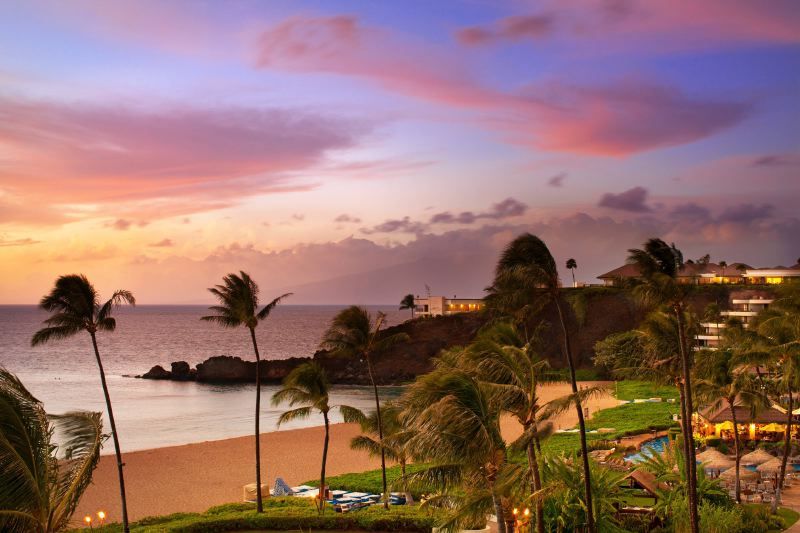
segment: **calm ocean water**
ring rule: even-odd
[[[157,363],[168,368],[171,361],[184,360],[194,365],[213,355],[233,355],[248,359],[253,357],[249,336],[244,329],[227,330],[198,320],[207,311],[205,306],[140,306],[117,310],[117,330],[112,333],[100,333],[98,339],[108,382],[123,451],[128,451],[247,435],[253,430],[254,385],[216,385],[143,380],[123,376],[143,373]],[[106,411],[97,368],[88,334],[36,348],[30,347],[30,338],[47,315],[33,306],[0,306],[0,364],[18,376],[51,414],[74,410]],[[328,323],[341,306],[284,306],[277,307],[273,313],[256,331],[263,358],[272,359],[309,356],[313,354]],[[337,385],[332,393],[332,402],[368,409],[372,404],[369,388]],[[270,406],[269,399],[278,387],[264,385],[261,410],[262,432],[277,430],[276,421],[283,408]],[[385,311],[389,325],[397,324],[409,316],[390,306],[369,306],[370,312]],[[322,424],[316,416],[308,420],[285,425],[281,430]],[[382,388],[382,394],[387,398],[398,395],[398,388]],[[107,443],[103,453],[114,453],[111,445]]]

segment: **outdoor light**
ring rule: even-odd
[[[98,511],[97,515],[101,523],[101,525],[103,524],[106,517],[106,513],[105,512],[101,510],[102,511]]]
[[[93,529],[92,526],[92,518],[90,515],[86,515],[84,518],[85,523],[91,528]]]
[[[527,507],[524,511],[524,516],[527,518],[529,516],[530,512],[528,508]]]
[[[512,514],[516,516],[518,513],[518,509],[516,508],[514,508],[512,512]]]

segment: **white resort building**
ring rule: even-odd
[[[450,315],[458,313],[477,311],[484,308],[484,300],[477,298],[472,299],[466,298],[449,298],[442,296],[429,296],[424,298],[418,297],[415,298],[415,315],[423,317],[428,316],[435,316]]]
[[[700,326],[703,328],[703,332],[695,336],[697,343],[694,349],[714,349],[718,347],[720,343],[722,334],[728,320],[735,319],[741,322],[746,329],[753,318],[761,311],[769,306],[774,300],[769,297],[762,294],[739,294],[738,296],[734,293],[731,297],[731,309],[719,312],[721,316],[719,322],[701,322]]]

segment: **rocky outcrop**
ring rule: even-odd
[[[456,315],[411,320],[386,329],[383,334],[407,333],[410,340],[396,345],[384,351],[372,354],[375,378],[378,384],[388,385],[405,383],[432,369],[431,359],[443,349],[468,344],[489,319],[486,313],[464,313]],[[563,289],[562,294],[562,308],[565,314],[567,328],[571,336],[573,355],[578,368],[591,368],[595,343],[610,334],[632,329],[638,326],[648,311],[635,303],[628,292],[618,288],[600,287],[589,287],[584,289]],[[208,359],[193,369],[184,361],[172,363],[171,372],[157,365],[140,378],[152,379],[196,380],[200,382],[254,382],[256,377],[256,362],[235,357],[219,355]],[[321,349],[310,358],[262,361],[259,369],[263,383],[279,383],[299,364],[311,360],[318,362],[326,371],[331,383],[369,385],[366,364],[358,357],[338,357]],[[541,308],[528,322],[527,331],[539,331],[541,352],[554,368],[563,368],[566,364],[562,352],[560,325],[555,306],[550,303]],[[719,284],[701,288],[692,295],[690,305],[693,312],[701,316],[708,303],[716,303],[721,308],[727,308],[732,289]],[[762,289],[758,292],[747,292],[748,297],[770,296]]]

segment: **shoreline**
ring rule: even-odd
[[[254,482],[254,437],[250,435],[128,452],[123,453],[129,519],[133,521],[149,516],[170,514],[177,512],[201,512],[212,506],[242,501],[242,485]],[[277,476],[281,477],[291,486],[319,477],[324,433],[324,425],[262,433],[260,439],[262,454],[262,480],[271,488]],[[94,515],[100,510],[106,511],[108,522],[119,521],[121,515],[118,483],[113,448],[107,444],[110,455],[102,455],[92,481],[83,496],[72,520],[77,526],[86,514]],[[350,440],[361,433],[357,424],[338,423],[330,426],[331,435],[326,475],[331,476],[380,468],[380,458],[369,458],[368,453],[349,449]],[[541,399],[545,402],[571,392],[568,382],[542,386]],[[590,414],[618,403],[610,391],[588,402]],[[501,424],[504,437],[510,442],[522,433],[521,426],[512,419],[504,416]],[[577,423],[577,414],[570,410],[556,419],[556,428],[570,428]],[[609,382],[580,382],[583,386]]]

